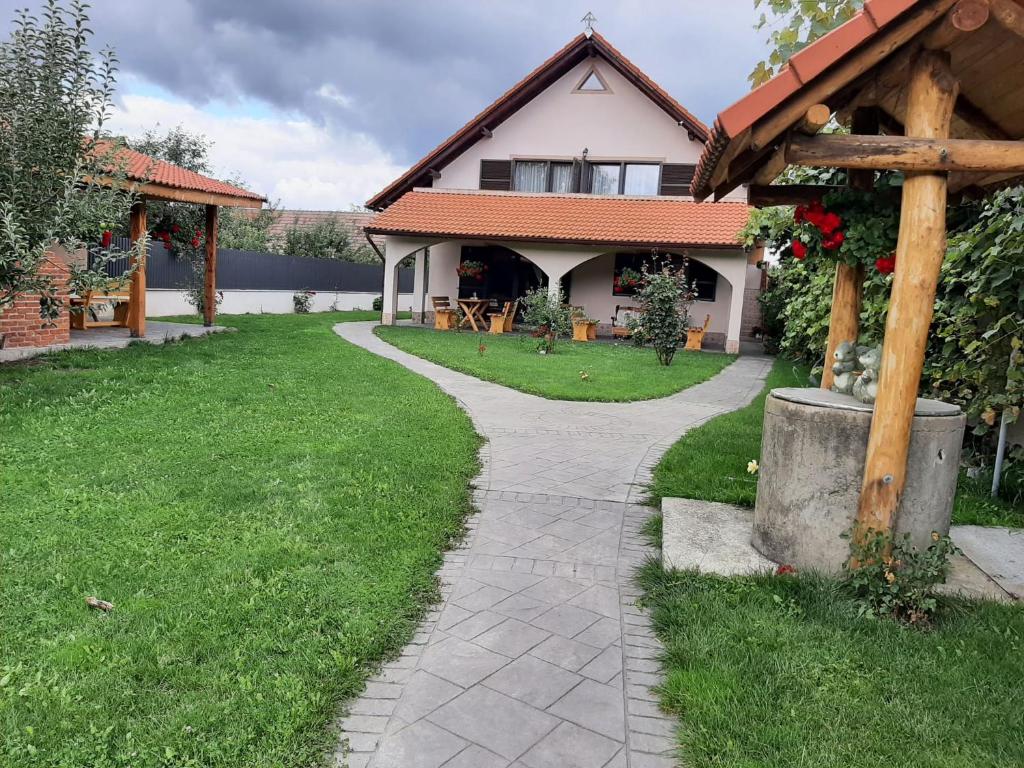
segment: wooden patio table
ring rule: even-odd
[[[462,325],[468,321],[475,332],[479,332],[477,320],[484,322],[484,318],[483,314],[485,310],[490,304],[490,299],[459,299],[458,303],[465,315]]]

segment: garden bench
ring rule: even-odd
[[[131,302],[129,289],[125,287],[104,291],[89,291],[81,296],[69,296],[69,303],[72,310],[70,314],[71,328],[77,330],[85,330],[89,328],[106,327],[127,327]],[[112,305],[114,314],[112,320],[103,320],[89,319],[95,316],[94,308],[102,307],[108,305]]]
[[[700,351],[702,348],[702,342],[711,321],[711,315],[707,314],[703,327],[688,328],[687,333],[687,338],[685,350],[692,351]]]
[[[628,327],[628,321],[632,316],[641,312],[641,308],[636,306],[624,305],[616,305],[615,309],[615,313],[612,319],[612,333],[614,338],[627,338],[632,335]]]
[[[518,300],[504,303],[502,310],[490,313],[490,332],[493,334],[501,334],[513,331],[515,316],[518,310]]]
[[[435,296],[431,298],[434,314],[434,328],[437,330],[451,330],[454,326],[454,322],[457,312],[451,307],[449,297],[445,296]]]

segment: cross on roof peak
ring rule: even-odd
[[[589,10],[581,20],[584,25],[584,33],[587,38],[591,37],[593,33],[593,26],[597,19]]]

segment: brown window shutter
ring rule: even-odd
[[[510,191],[512,186],[512,162],[508,160],[481,160],[479,189],[485,190]]]
[[[690,186],[695,174],[696,166],[692,164],[662,164],[661,179],[659,194],[663,196],[690,196]]]

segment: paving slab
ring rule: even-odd
[[[633,403],[588,403],[545,400],[443,368],[396,349],[373,335],[373,323],[347,323],[336,326],[337,335],[431,379],[469,414],[478,433],[486,438],[473,499],[479,512],[470,521],[468,538],[440,572],[444,599],[403,654],[403,681],[390,668],[368,684],[366,693],[347,707],[349,712],[375,718],[349,721],[349,726],[378,729],[373,733],[342,732],[352,748],[335,752],[337,766],[382,768],[400,763],[405,768],[508,768],[606,768],[661,764],[663,744],[674,736],[675,721],[658,709],[651,685],[659,681],[655,665],[660,649],[644,613],[635,606],[634,570],[651,551],[639,530],[654,510],[643,504],[653,465],[684,432],[722,413],[747,405],[759,392],[772,361],[763,357],[742,357],[707,382],[663,399]],[[421,738],[422,750],[410,747]],[[390,718],[382,731],[380,718]]]

